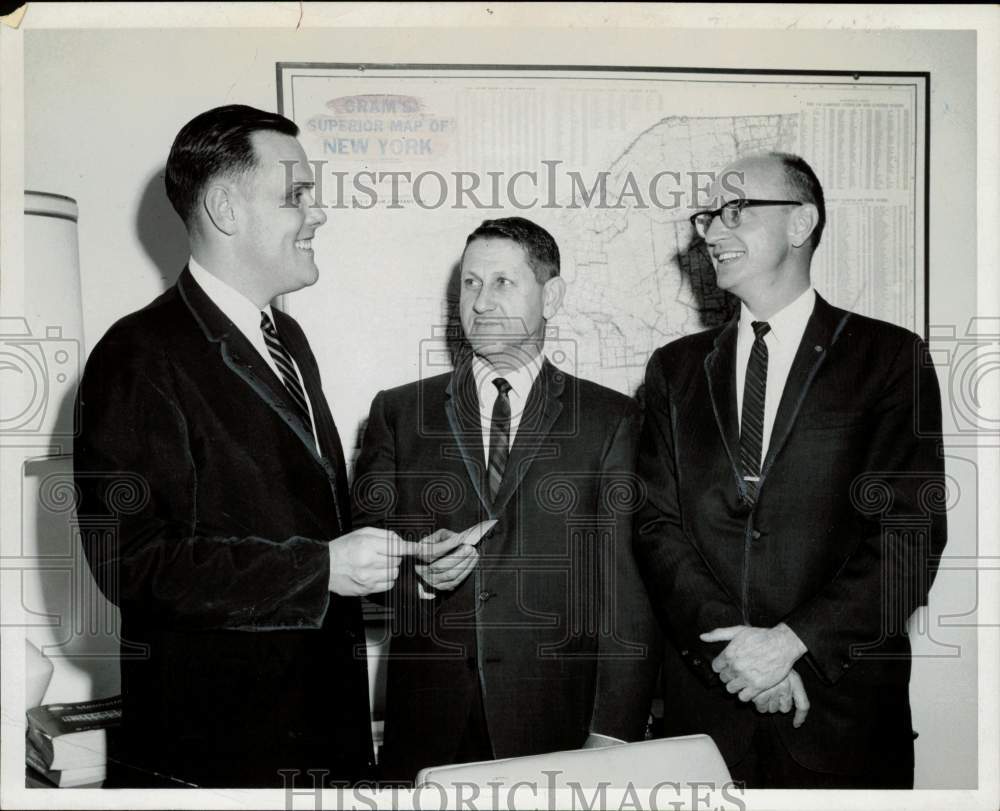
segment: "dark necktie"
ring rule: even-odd
[[[508,394],[512,387],[504,378],[498,378],[492,381],[499,392],[493,407],[490,434],[490,449],[488,469],[491,501],[495,502],[504,474],[509,454],[509,445],[511,410]]]
[[[742,408],[740,442],[740,454],[743,477],[747,487],[747,498],[750,503],[755,502],[760,471],[763,440],[765,399],[766,391],[768,359],[768,351],[764,338],[771,328],[767,322],[754,321],[751,325],[755,334],[746,371]]]
[[[300,411],[308,430],[312,433],[312,427],[306,397],[290,355],[285,348],[280,339],[270,318],[266,312],[262,312],[260,326],[268,349],[280,373],[283,383]]]

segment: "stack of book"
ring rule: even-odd
[[[121,696],[72,703],[44,705],[27,710],[26,751],[26,782],[28,787],[68,787],[99,784],[105,779],[107,750],[107,729],[118,724],[121,718]]]

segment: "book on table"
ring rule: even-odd
[[[106,778],[106,767],[103,762],[95,765],[61,770],[54,770],[47,767],[43,757],[29,737],[26,741],[26,788],[65,788],[98,784]]]
[[[121,718],[121,696],[114,696],[90,701],[44,705],[27,710],[27,738],[43,768],[38,771],[56,771],[63,772],[81,769],[92,769],[98,766],[103,768],[107,757],[107,729],[118,724]]]

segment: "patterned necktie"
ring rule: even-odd
[[[770,330],[770,325],[766,322],[753,321],[751,325],[755,334],[755,339],[751,350],[746,372],[741,418],[740,453],[743,476],[747,490],[747,499],[751,504],[755,502],[761,465],[761,458],[763,442],[765,396],[767,379],[768,351],[764,338]]]
[[[512,386],[503,378],[498,378],[492,381],[498,392],[492,414],[490,437],[490,452],[488,469],[491,501],[495,502],[504,474],[509,454],[509,441],[511,412],[508,394]]]
[[[306,397],[291,357],[282,343],[269,316],[266,312],[262,312],[260,325],[266,345],[279,371],[284,384],[300,412],[310,433],[313,431]]]

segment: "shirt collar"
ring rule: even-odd
[[[511,393],[517,397],[525,400],[539,374],[545,356],[541,352],[526,364],[513,370],[506,370],[502,373],[496,370],[486,360],[475,354],[473,358],[473,372],[475,381],[483,381],[480,390],[484,390],[487,384],[492,387],[492,380],[502,377],[511,385]]]
[[[791,339],[797,347],[800,341],[815,305],[816,297],[815,289],[811,285],[806,291],[767,320],[770,327],[769,335],[773,336],[774,340],[780,343]],[[741,334],[753,334],[751,322],[758,320],[745,304],[741,304],[739,327]]]
[[[188,260],[188,266],[194,279],[213,302],[245,335],[250,336],[260,333],[261,311],[254,302],[207,270],[192,257]],[[273,313],[269,303],[263,310],[273,322]]]

